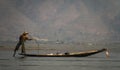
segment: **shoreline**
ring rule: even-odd
[[[45,48],[41,48],[37,49],[39,48],[33,48],[29,47],[24,49],[29,50],[56,50],[58,49],[53,49]],[[6,50],[6,51],[11,50],[13,51],[15,49],[12,47],[0,47],[0,51],[3,50],[3,51]],[[20,47],[19,51],[21,49]]]
[[[0,50],[14,50],[14,48],[10,47],[11,48],[5,47],[0,47]],[[26,50],[37,50],[37,48],[26,48]]]

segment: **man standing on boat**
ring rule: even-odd
[[[15,56],[16,52],[16,50],[17,52],[19,48],[21,45],[21,54],[25,54],[25,44],[24,44],[26,40],[33,40],[29,38],[28,37],[29,32],[28,34],[28,32],[24,32],[21,36],[20,34],[19,41],[16,46],[14,50],[13,58]]]

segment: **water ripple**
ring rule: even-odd
[[[32,65],[26,64],[28,65],[18,65],[21,66],[41,66],[39,65]]]
[[[10,60],[8,59],[0,59],[1,60]]]

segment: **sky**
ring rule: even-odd
[[[120,19],[120,0],[0,0],[0,40],[2,41],[13,40],[11,41],[18,40],[19,35],[25,31],[29,32],[31,36],[33,36],[37,37],[41,39],[47,39],[51,41],[61,40],[62,41],[66,41],[71,42],[69,41],[86,42],[101,42],[120,41]]]

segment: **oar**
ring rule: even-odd
[[[36,39],[35,41],[38,47],[38,55],[39,53],[39,44]]]
[[[34,40],[37,45],[38,49],[38,55],[39,53],[39,44],[37,40],[40,38],[34,37],[31,35],[29,36]]]

